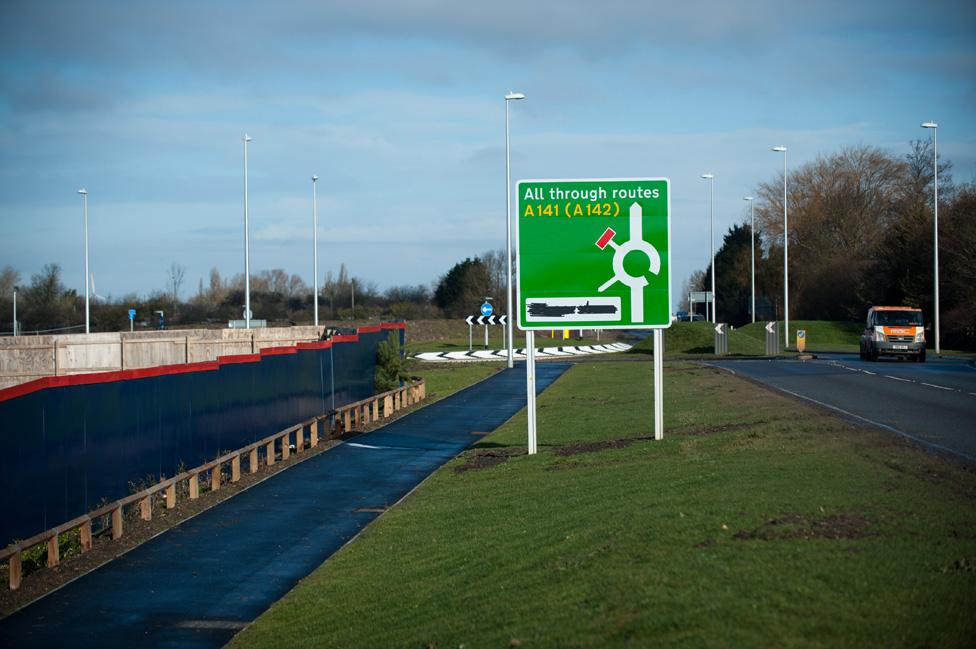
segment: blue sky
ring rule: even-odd
[[[689,274],[707,263],[706,187],[699,174],[714,172],[716,233],[748,217],[743,197],[781,170],[781,158],[768,147],[785,143],[792,167],[852,145],[875,145],[902,155],[912,139],[928,137],[919,122],[939,121],[939,154],[953,162],[956,182],[976,180],[976,5],[969,2],[541,2],[426,2],[6,2],[0,9],[0,266],[12,264],[26,280],[48,262],[61,264],[66,284],[83,291],[82,204],[77,188],[89,189],[91,265],[99,295],[147,294],[164,286],[171,263],[187,267],[186,297],[215,265],[226,277],[243,271],[242,134],[248,132],[252,270],[282,268],[311,282],[311,174],[319,175],[320,273],[345,263],[353,274],[385,287],[431,282],[464,257],[505,246],[504,93],[512,88],[528,96],[512,107],[512,177],[517,178],[668,177],[672,180],[674,291]]]

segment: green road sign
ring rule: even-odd
[[[524,180],[517,183],[518,205],[516,222],[517,260],[518,325],[521,330],[564,328],[664,328],[670,326],[671,281],[670,272],[670,185],[668,179],[638,179]]]

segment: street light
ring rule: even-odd
[[[783,198],[784,230],[784,351],[789,345],[789,311],[788,288],[788,232],[787,209],[787,148],[784,146],[775,146],[770,149],[776,152],[783,152]]]
[[[512,295],[512,231],[510,175],[510,139],[509,116],[509,102],[525,99],[525,94],[510,91],[505,97],[505,132],[506,154],[506,254],[507,276],[506,309],[507,319],[506,324],[507,346],[507,367],[512,368],[514,363],[513,340]]]
[[[756,320],[755,311],[755,242],[754,217],[754,198],[750,196],[742,198],[750,203],[751,217],[750,221],[751,241],[751,303],[752,321],[754,324]]]
[[[923,122],[920,127],[933,130],[933,160],[934,184],[934,304],[935,351],[938,356],[940,352],[939,297],[939,272],[938,249],[938,167],[937,144],[937,132],[938,124],[934,122]]]
[[[18,333],[17,314],[17,298],[18,286],[13,286],[13,336],[17,337]]]
[[[243,138],[244,168],[244,232],[245,254],[245,307],[244,312],[245,328],[249,329],[251,316],[250,303],[249,278],[249,245],[248,222],[248,163],[247,155],[248,143],[253,139],[245,133]]]
[[[709,181],[709,193],[710,197],[709,218],[710,226],[709,230],[711,269],[712,317],[713,325],[717,322],[716,316],[717,302],[715,288],[715,262],[714,247],[713,224],[714,192],[714,175],[710,173],[701,174],[701,178]],[[708,304],[706,300],[706,309]]]
[[[87,199],[88,193],[86,189],[82,188],[77,191],[83,196],[84,208],[84,230],[85,266],[85,334],[90,333],[90,306],[89,283],[89,260],[88,237],[88,220]]]
[[[317,256],[317,186],[318,175],[312,175],[313,195],[313,289],[314,311],[314,326],[318,327],[319,323],[318,294],[318,288],[317,279],[318,275]]]

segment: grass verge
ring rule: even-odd
[[[649,363],[578,363],[539,399],[540,454],[526,457],[524,412],[439,471],[299,585],[231,643],[231,647],[501,647],[506,646],[939,647],[970,646],[976,628],[976,478],[972,470],[927,454],[882,431],[859,427],[712,368],[672,363],[666,367],[666,440],[652,441]]]

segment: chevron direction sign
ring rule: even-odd
[[[518,327],[522,330],[540,330],[558,328],[668,328],[671,322],[670,223],[670,184],[667,178],[632,179],[524,180],[517,183],[518,203],[516,229]]]
[[[466,317],[465,322],[470,326],[475,324],[480,325],[505,325],[507,321],[507,315],[495,316],[496,315],[484,316],[472,316],[474,315]]]

